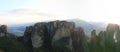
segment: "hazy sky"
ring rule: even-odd
[[[33,21],[32,22],[41,20],[54,19],[74,18],[78,18],[88,21],[93,21],[97,22],[95,21],[107,22],[111,22],[120,24],[120,19],[119,21],[120,15],[120,1],[118,0],[0,0],[0,23],[8,24],[9,23],[20,23],[29,22]],[[46,15],[44,16],[39,16],[41,15]],[[29,12],[30,10],[30,14],[28,14]],[[32,12],[32,16],[31,14]],[[20,12],[21,11],[23,12]],[[39,13],[41,14],[38,14]]]

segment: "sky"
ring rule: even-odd
[[[21,23],[34,22],[47,20],[66,19],[77,18],[82,19],[89,22],[93,21],[94,22],[107,22],[120,24],[120,14],[119,16],[120,12],[120,1],[118,0],[0,0],[0,23],[3,24],[8,24]]]

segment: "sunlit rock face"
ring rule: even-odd
[[[108,24],[107,29],[105,30],[110,31],[114,31],[119,30],[119,25],[117,24],[110,24],[112,23]]]
[[[62,21],[58,23],[58,26],[54,36],[53,35],[52,44],[54,46],[59,46],[57,47],[61,46],[64,46],[70,48],[71,48],[72,42],[71,33],[72,31],[75,27],[74,23],[70,22]]]
[[[106,42],[110,44],[111,43],[112,44],[116,43],[114,41],[114,36],[119,30],[119,25],[115,24],[108,24],[106,31],[106,36],[105,34]]]
[[[0,28],[0,37],[6,36],[7,34],[7,26],[5,25],[1,25]]]
[[[113,46],[115,46],[115,43],[117,47],[118,46],[120,45],[117,45],[118,41],[119,40],[117,36],[119,36],[119,25],[115,24],[108,24],[107,28],[105,32],[105,36],[104,34],[105,38],[105,46],[108,48],[113,48]],[[114,49],[109,49],[113,52],[114,52]]]

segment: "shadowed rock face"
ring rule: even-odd
[[[47,23],[38,23],[34,25],[33,30],[31,36],[32,43],[33,47],[37,48],[42,46],[43,44],[44,36],[46,32],[45,33],[46,27],[45,28],[46,24]]]
[[[31,26],[27,27],[26,26],[26,31],[24,33],[23,39],[23,43],[26,45],[32,46],[31,43],[32,45],[31,37],[33,29],[33,27]]]
[[[0,37],[6,36],[7,34],[7,26],[5,25],[1,25],[0,28]]]

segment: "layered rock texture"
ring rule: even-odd
[[[78,46],[81,46],[79,47],[84,49],[84,45],[82,44],[85,44],[80,42],[84,42],[85,38],[84,40],[85,35],[83,29],[81,28],[76,29],[75,26],[76,25],[72,22],[62,21],[53,21],[51,22],[45,22],[37,23],[33,26],[26,27],[26,28],[23,39],[24,41],[24,43],[29,44],[32,46],[34,47],[32,48],[38,48],[43,47],[48,49],[49,50],[54,47],[65,47],[71,50],[74,48],[77,48],[78,50],[75,51],[78,52],[79,52],[79,49]]]

